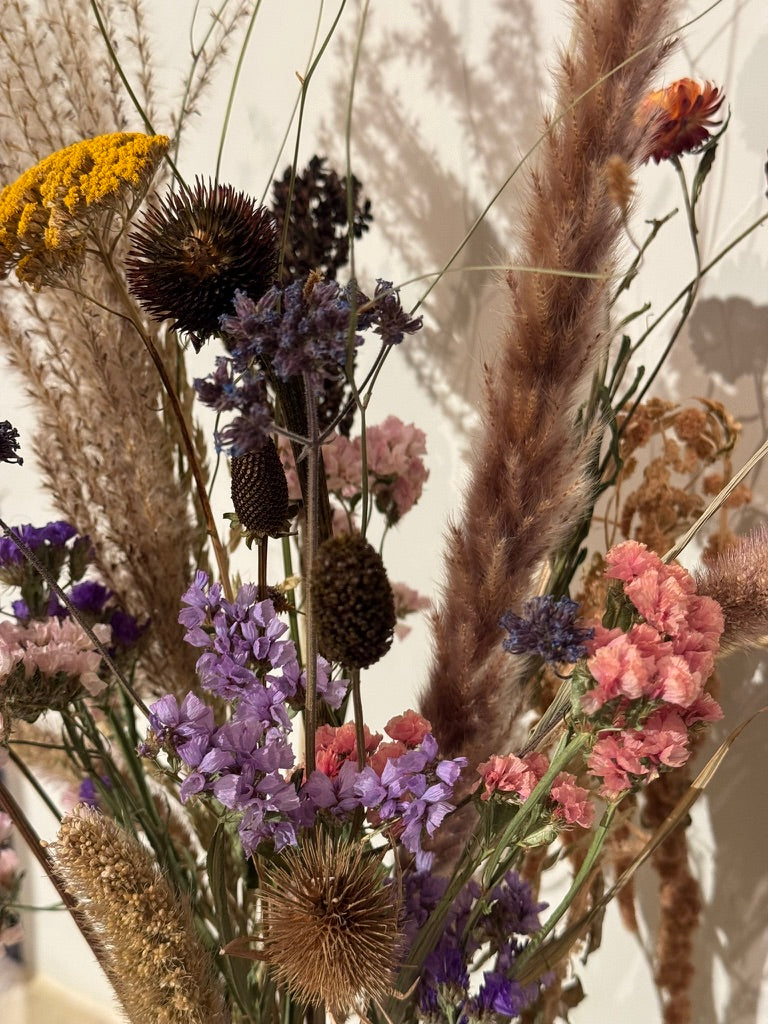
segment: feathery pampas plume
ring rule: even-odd
[[[697,576],[697,592],[715,599],[722,607],[725,623],[719,649],[724,652],[761,645],[768,634],[768,526],[763,524],[747,536],[742,538],[719,555],[717,559]]]
[[[499,362],[486,375],[482,435],[474,447],[462,518],[448,530],[447,576],[442,601],[434,617],[434,653],[429,683],[421,705],[447,757],[460,751],[476,762],[501,747],[522,707],[518,673],[501,648],[499,617],[508,609],[518,610],[531,589],[533,577],[551,551],[564,542],[577,523],[594,484],[587,473],[594,439],[579,437],[573,421],[597,359],[607,342],[605,283],[567,275],[568,271],[609,274],[614,270],[623,214],[611,196],[607,163],[618,155],[630,170],[642,159],[640,131],[634,117],[637,105],[651,85],[651,77],[670,47],[663,41],[678,3],[661,0],[578,0],[574,4],[575,27],[570,49],[561,56],[557,102],[559,120],[549,119],[539,158],[529,175],[528,197],[519,262],[528,266],[563,270],[566,276],[508,272],[509,310]]]
[[[56,870],[67,890],[80,901],[82,914],[103,945],[107,971],[130,1024],[225,1024],[226,1019],[221,992],[214,982],[211,961],[197,936],[190,908],[164,878],[150,850],[129,835],[112,820],[82,805],[63,818],[56,843],[49,847]]]

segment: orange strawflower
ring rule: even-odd
[[[649,93],[639,105],[636,118],[647,129],[648,135],[645,151],[644,162],[652,157],[656,162],[697,149],[709,139],[712,129],[718,126],[720,122],[714,119],[725,97],[720,89],[707,82],[702,85],[690,78],[681,78],[665,88]]]

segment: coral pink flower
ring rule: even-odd
[[[394,741],[390,742],[382,742],[368,760],[370,766],[380,777],[386,765],[387,761],[398,757],[405,753],[408,749],[404,743],[399,741]]]
[[[355,726],[355,722],[348,722],[339,727],[325,725],[319,726],[315,733],[316,753],[316,768],[331,779],[336,777],[345,761],[350,760],[357,760],[357,748]],[[382,738],[380,733],[371,733],[368,727],[364,726],[366,760],[376,749]]]
[[[574,824],[589,829],[595,821],[595,808],[588,791],[576,783],[575,776],[566,772],[561,772],[555,777],[550,793],[551,798],[555,802],[557,814],[568,824]]]
[[[661,560],[643,544],[630,540],[617,545],[609,550],[606,555],[606,564],[605,577],[621,580],[626,583],[638,577],[649,569],[657,568]]]
[[[503,756],[493,756],[487,761],[478,765],[477,769],[486,788],[480,799],[487,800],[497,791],[514,793],[521,800],[526,800],[546,771],[548,764],[547,758],[539,754],[531,754],[522,759],[513,754]]]
[[[415,711],[410,709],[400,715],[396,716],[389,720],[385,727],[385,732],[394,740],[402,742],[407,747],[416,748],[431,730],[431,723]]]

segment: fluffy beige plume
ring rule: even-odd
[[[697,576],[697,592],[717,600],[723,610],[725,625],[720,647],[723,652],[763,645],[768,637],[768,526],[763,524],[747,536],[739,539]]]
[[[581,438],[573,422],[596,362],[608,339],[605,282],[568,276],[567,271],[607,274],[616,272],[616,250],[623,216],[610,194],[608,162],[621,157],[630,172],[638,162],[640,137],[633,115],[668,47],[663,41],[679,4],[662,0],[578,0],[573,4],[575,23],[570,46],[559,62],[557,109],[562,118],[549,120],[546,135],[528,177],[528,203],[522,226],[523,241],[514,263],[566,271],[566,275],[508,272],[509,301],[504,340],[497,363],[487,371],[482,431],[473,448],[470,478],[460,519],[448,532],[446,586],[434,619],[434,658],[422,706],[446,754],[466,753],[475,762],[506,747],[514,719],[523,709],[519,664],[501,651],[500,615],[510,608],[519,612],[536,574],[551,552],[566,540],[583,510],[592,486],[588,466],[594,440]]]
[[[130,1023],[137,1024],[225,1024],[226,1018],[221,991],[214,981],[211,958],[200,943],[188,904],[169,886],[150,851],[122,830],[114,821],[82,805],[63,819],[56,843],[50,847],[56,871],[70,893],[80,901],[82,914],[103,945],[107,972]]]
[[[196,563],[202,541],[190,522],[188,492],[176,477],[176,452],[173,430],[160,414],[163,404],[155,370],[133,326],[64,289],[35,294],[8,281],[0,289],[0,340],[36,406],[38,428],[34,445],[46,487],[61,514],[92,538],[103,577],[133,615],[152,618],[148,651],[143,661],[144,675],[157,690],[187,689],[195,655],[183,645],[177,619],[180,596]],[[0,34],[0,91],[6,112],[0,131],[4,161],[2,180],[8,182],[40,158],[76,140],[136,124],[138,116],[126,108],[123,91],[87,4],[45,0],[33,11],[28,4],[12,0],[5,9]],[[139,98],[150,105],[152,86],[140,0],[102,5],[110,27],[127,41],[120,51],[129,68],[141,68]],[[107,307],[124,309],[124,300],[104,272],[92,266],[82,281],[82,289]],[[175,377],[175,352],[164,353]],[[48,28],[41,32],[41,15]]]

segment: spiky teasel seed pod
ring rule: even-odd
[[[396,619],[393,595],[381,557],[369,543],[358,534],[344,534],[327,540],[318,549],[313,563],[310,593],[316,621],[320,654],[329,660],[339,662],[351,669],[368,667],[383,657],[391,645]]]
[[[293,996],[313,1006],[325,1005],[337,1020],[344,1020],[353,1010],[363,1014],[371,1001],[381,1002],[389,992],[401,941],[398,925],[400,910],[393,887],[387,884],[380,857],[360,844],[326,835],[308,837],[299,848],[291,849],[270,873],[261,890],[265,954],[279,983],[285,985]]]
[[[221,992],[213,978],[211,959],[198,938],[189,905],[172,888],[160,870],[152,852],[107,817],[82,804],[63,818],[56,842],[49,848],[57,873],[68,891],[80,901],[79,909],[105,948],[105,967],[129,1021],[134,1024],[223,1024],[226,1020]]]
[[[246,530],[260,537],[267,536],[276,537],[287,532],[289,520],[289,502],[287,480],[277,449],[271,437],[267,437],[262,447],[231,459],[231,495],[234,508],[240,523]]]

